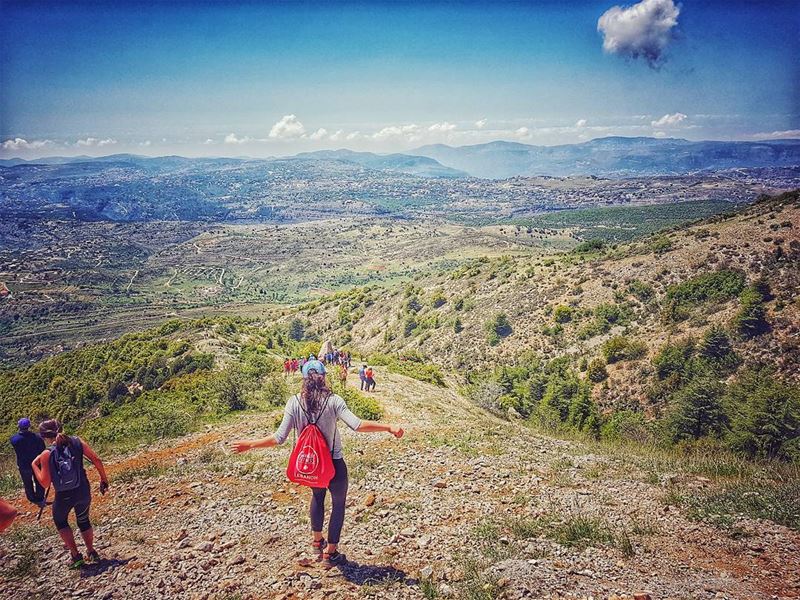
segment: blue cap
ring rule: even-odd
[[[303,378],[307,378],[309,371],[313,370],[320,374],[325,375],[326,371],[323,363],[317,360],[310,360],[304,364],[301,371]]]
[[[18,421],[18,428],[21,430],[25,430],[30,428],[31,424],[30,420],[27,418],[23,418]]]

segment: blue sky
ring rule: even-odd
[[[155,154],[267,156],[321,148],[345,147],[378,151],[406,150],[425,143],[442,142],[456,145],[502,139],[538,144],[572,143],[606,135],[649,135],[707,139],[800,138],[800,11],[796,2],[765,2],[644,0],[636,6],[607,1],[521,2],[325,2],[19,2],[0,3],[0,155],[5,156],[131,152]]]

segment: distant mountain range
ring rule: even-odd
[[[424,146],[411,151],[411,154],[432,158],[449,167],[464,171],[475,177],[499,179],[521,176],[556,176],[589,175],[608,177],[684,174],[693,172],[751,167],[778,167],[800,165],[800,140],[784,140],[749,142],[704,141],[694,142],[682,139],[662,139],[647,137],[606,137],[579,144],[552,146],[539,146],[500,141],[477,145],[454,147],[440,144]]]
[[[583,143],[554,146],[539,146],[503,141],[456,147],[440,144],[423,146],[407,153],[380,154],[339,149],[304,153],[278,160],[338,162],[368,169],[427,178],[460,178],[469,177],[500,179],[522,176],[553,176],[558,177],[580,175],[614,178],[663,175],[674,175],[743,168],[800,166],[800,143],[799,139],[748,142],[706,141],[694,142],[683,139],[663,139],[647,137],[604,137]],[[17,158],[0,159],[0,166],[8,167],[25,164],[122,163],[146,170],[207,165],[211,166],[267,164],[274,159],[222,158],[188,158],[173,156],[153,158],[128,154],[117,154],[103,157],[51,157],[29,160]]]
[[[467,172],[442,165],[439,161],[429,157],[404,154],[378,154],[367,152],[357,152],[345,149],[327,150],[297,154],[295,158],[330,160],[337,160],[359,164],[370,169],[383,170],[410,174],[423,177],[469,177]]]

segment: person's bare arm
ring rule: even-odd
[[[51,477],[49,469],[49,461],[50,451],[46,450],[34,459],[31,465],[36,478],[44,488],[48,488],[51,484]]]
[[[237,440],[230,443],[230,449],[234,452],[239,453],[246,452],[253,449],[260,448],[269,448],[278,445],[278,443],[274,435],[268,437],[259,439],[243,440]]]
[[[358,427],[357,431],[366,433],[375,432],[386,432],[390,433],[399,439],[404,435],[404,431],[400,426],[368,421],[362,421],[360,426]]]
[[[107,474],[102,461],[96,453],[85,441],[81,440],[84,454],[93,464],[98,471],[101,479],[101,493],[105,493],[105,490],[109,487]]]

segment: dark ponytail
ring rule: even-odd
[[[327,384],[326,376],[315,371],[311,370],[305,379],[304,377],[300,396],[307,412],[316,415],[320,409],[323,402],[332,393]]]
[[[57,419],[51,419],[42,422],[39,426],[39,436],[45,439],[55,439],[57,447],[66,447],[69,443],[69,437],[63,433],[63,425]]]

